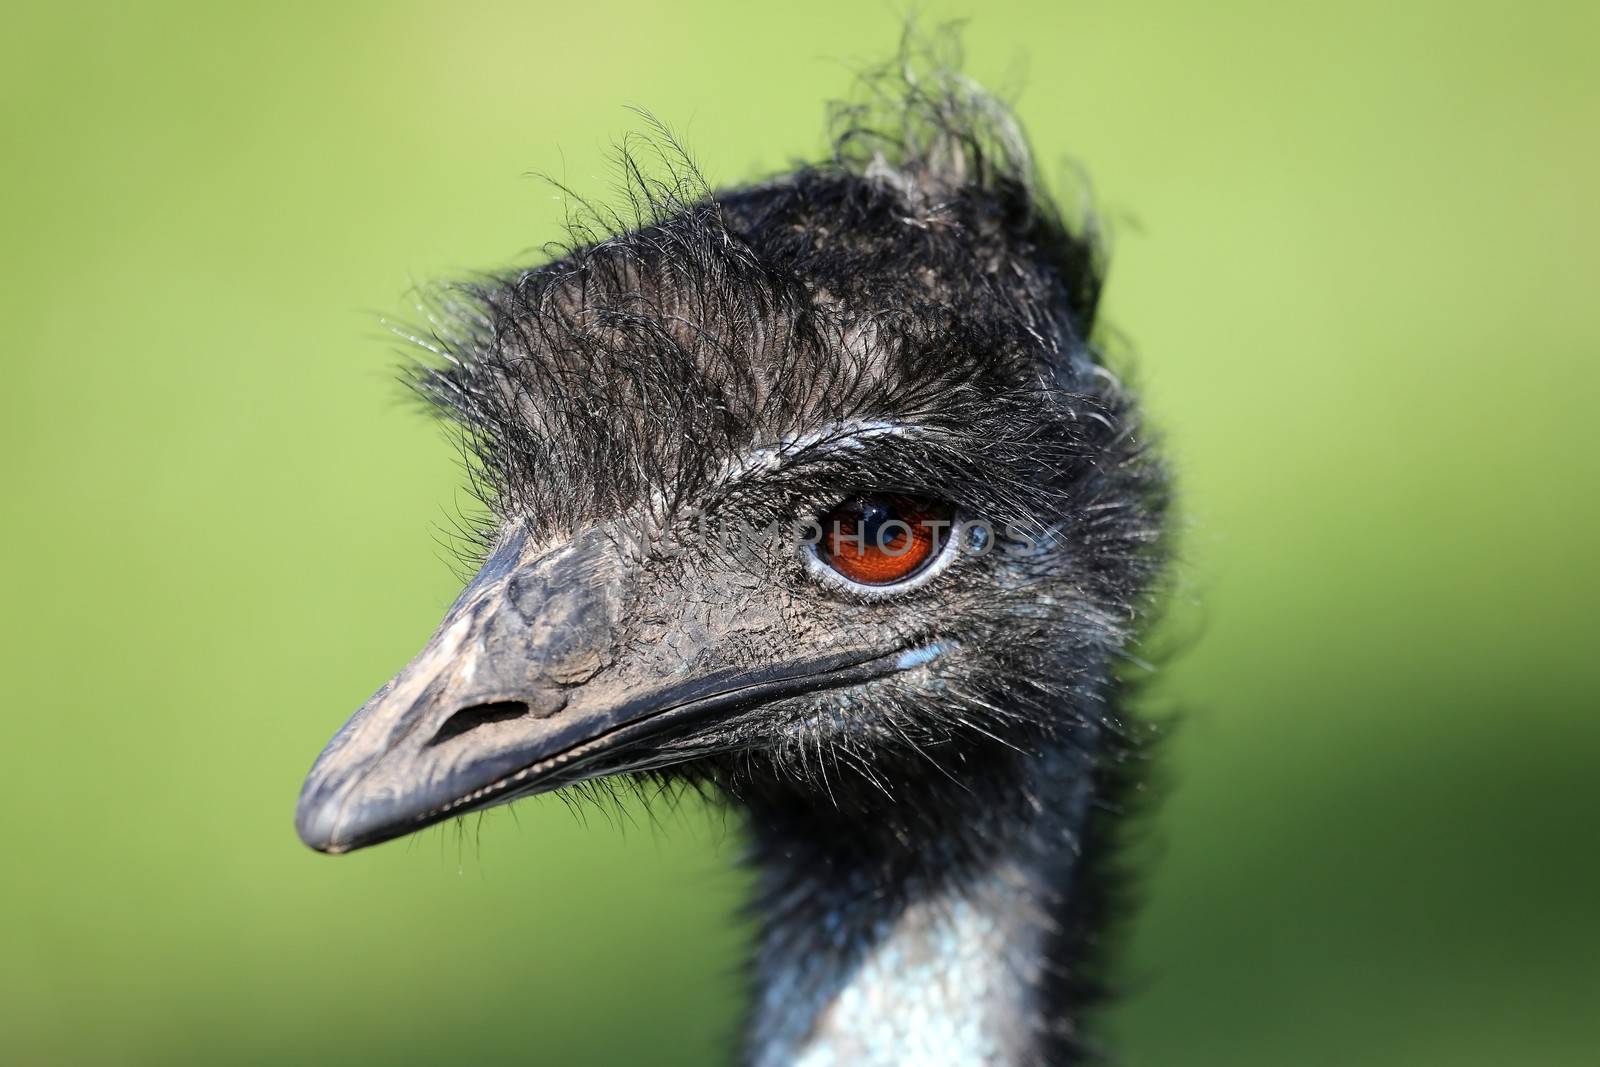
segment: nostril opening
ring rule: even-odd
[[[433,746],[480,727],[525,716],[529,711],[528,705],[520,701],[500,701],[469,706],[461,709],[452,715],[440,728],[428,745]]]

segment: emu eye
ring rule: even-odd
[[[895,494],[872,494],[849,499],[819,519],[820,538],[815,548],[817,558],[849,581],[864,586],[887,586],[904,582],[926,569],[938,557],[950,537],[954,511],[948,504],[927,498]]]

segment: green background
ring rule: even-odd
[[[901,18],[889,4],[594,3],[8,7],[0,37],[4,517],[0,1058],[15,1062],[711,1063],[730,1045],[740,1001],[735,825],[693,808],[662,820],[573,815],[555,798],[335,861],[298,845],[290,816],[303,771],[333,728],[424,639],[456,586],[437,535],[463,499],[451,449],[401,399],[380,314],[407,314],[411,283],[532,259],[563,213],[538,170],[602,197],[614,186],[607,150],[647,106],[682,131],[714,182],[736,182],[820,150],[822,103],[849,88],[848,64],[887,55]],[[1596,542],[1600,125],[1600,9],[1593,5],[926,3],[924,20],[969,13],[969,70],[1009,88],[1050,172],[1082,163],[1118,232],[1107,302],[1182,476],[1186,532],[1172,635],[1188,647],[1165,671],[1151,709],[1181,713],[1124,1000],[1109,1020],[1129,1065],[1589,1065],[1600,1042],[1600,863],[1596,859]]]

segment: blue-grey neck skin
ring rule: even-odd
[[[753,1067],[856,1067],[1059,1064],[1072,1043],[1061,1038],[1076,1026],[1060,996],[1060,977],[1075,961],[1055,958],[1070,942],[1060,935],[1075,924],[1069,914],[1096,786],[1091,757],[1079,750],[1044,754],[1025,765],[1031,781],[1016,783],[1028,801],[1007,827],[986,826],[991,842],[956,841],[963,828],[911,842],[896,832],[880,851],[851,842],[819,849],[816,839],[785,841],[796,825],[755,823],[765,920],[755,959],[757,990],[745,1060]]]

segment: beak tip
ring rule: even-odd
[[[314,767],[303,788],[295,811],[295,829],[302,843],[314,851],[330,855],[344,854],[400,836],[416,827],[403,798],[397,798],[380,789],[369,788],[364,774],[341,772],[336,768],[320,774],[321,767]]]
[[[341,840],[346,805],[341,790],[331,789],[313,773],[306,782],[297,803],[295,815],[295,829],[302,843],[312,850],[327,854],[338,854],[349,850],[349,840]]]
[[[315,851],[331,854],[336,854],[345,849],[336,839],[337,825],[333,805],[301,802],[296,812],[295,825],[297,833],[303,844]]]

